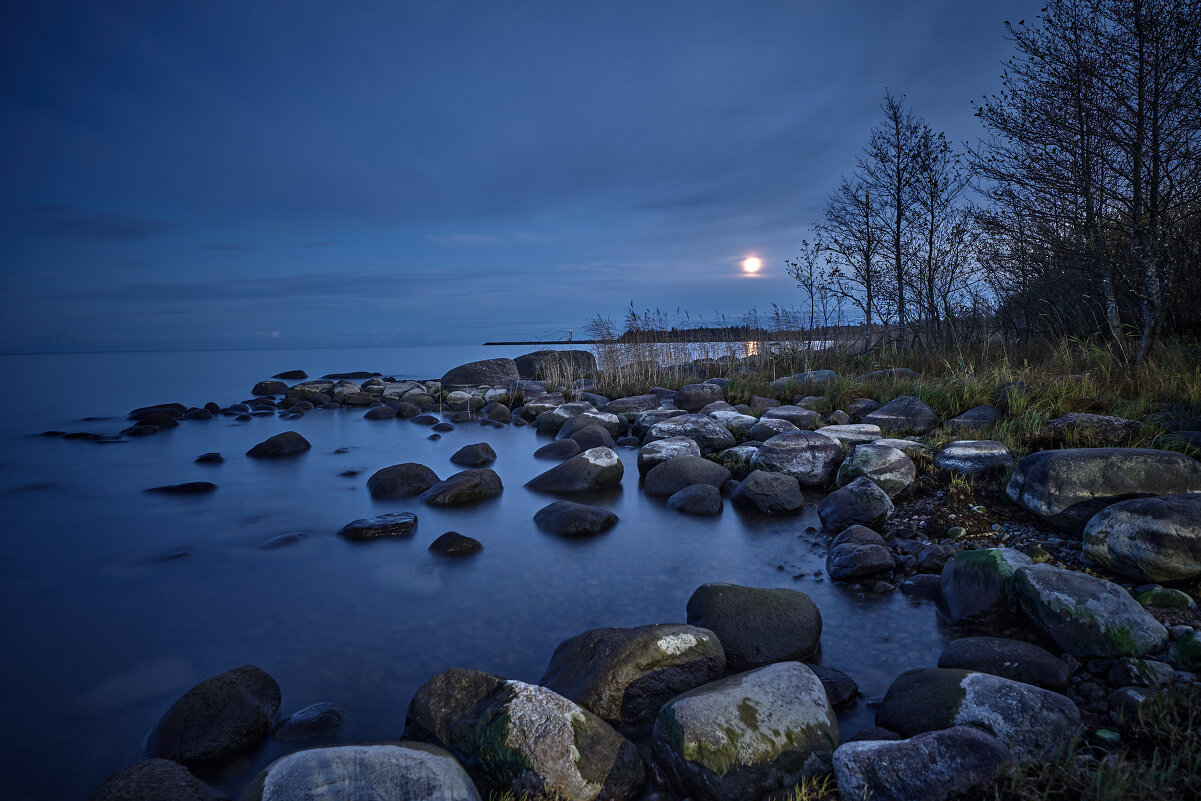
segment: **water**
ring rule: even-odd
[[[41,430],[116,432],[130,408],[165,401],[230,403],[245,399],[253,382],[298,367],[315,376],[334,371],[373,370],[401,377],[429,378],[472,358],[519,354],[527,348],[421,348],[0,356],[12,389],[0,426],[0,502],[6,523],[0,553],[0,594],[9,653],[2,666],[7,798],[84,798],[107,774],[140,759],[144,735],[178,694],[207,676],[243,664],[257,664],[277,678],[283,690],[282,715],[317,701],[336,701],[347,709],[344,741],[397,738],[413,691],[435,672],[462,665],[536,683],[558,642],[589,628],[684,621],[686,601],[698,584],[711,581],[798,588],[810,594],[823,614],[822,662],[852,674],[867,698],[880,696],[903,669],[933,665],[946,640],[932,607],[899,596],[863,600],[813,575],[824,567],[824,546],[805,526],[818,525],[814,515],[785,519],[748,517],[728,506],[718,519],[683,516],[637,490],[636,450],[619,449],[627,470],[623,488],[589,500],[615,510],[622,522],[594,540],[566,541],[536,530],[531,516],[552,499],[523,489],[524,482],[553,464],[530,456],[543,441],[529,428],[489,429],[467,423],[431,443],[427,429],[405,421],[364,421],[361,410],[316,411],[300,420],[191,421],[153,437],[110,445],[35,436]],[[482,440],[493,444],[505,490],[499,499],[466,510],[437,510],[409,500],[377,501],[366,492],[365,479],[381,466],[420,461],[444,477],[457,470],[447,459],[460,446]],[[420,522],[413,540],[351,543],[334,535],[349,520],[400,509],[417,512]],[[314,449],[293,460],[250,460],[242,454],[256,442],[289,428],[302,432]],[[286,751],[274,742],[209,780],[235,796],[259,768]],[[460,561],[433,558],[425,546],[451,528],[483,541],[483,553]],[[220,489],[201,498],[147,495],[146,487],[197,480],[214,481]],[[862,702],[840,718],[845,735],[871,724],[872,711]],[[296,544],[263,551],[260,543],[290,531],[304,534]],[[195,457],[211,450],[226,455],[222,465],[194,465]]]

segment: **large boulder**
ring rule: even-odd
[[[640,475],[644,476],[657,465],[682,456],[700,456],[701,452],[695,440],[682,436],[671,437],[671,438],[653,441],[642,446],[638,453],[637,465]]]
[[[687,514],[701,516],[711,516],[720,514],[723,507],[721,491],[717,487],[707,484],[695,484],[683,488],[669,496],[666,502],[667,506]]]
[[[937,605],[940,613],[953,625],[986,624],[1007,620],[1017,607],[1013,586],[1014,572],[1020,567],[1034,564],[1029,556],[1012,548],[991,548],[987,549],[960,551],[945,563],[940,576],[940,592]]]
[[[661,707],[674,696],[717,679],[723,673],[726,663],[722,645],[712,631],[684,624],[663,624],[629,628],[603,628],[590,630],[564,641],[556,648],[546,672],[539,683],[588,709],[622,733],[631,736],[642,736],[649,732]]]
[[[281,394],[286,394],[289,388],[286,384],[281,381],[275,380],[266,380],[256,383],[251,390],[251,394],[255,396],[259,396]]]
[[[706,383],[688,384],[680,388],[675,395],[675,402],[676,406],[690,413],[699,412],[702,408],[711,403],[725,400],[721,386]]]
[[[714,632],[723,645],[728,666],[732,671],[745,670],[777,662],[803,659],[814,653],[820,641],[822,622],[818,608],[805,593],[787,588],[758,588],[722,583],[709,583],[699,587],[688,600],[686,611],[688,623]]]
[[[534,517],[535,524],[541,529],[561,536],[572,537],[592,536],[610,528],[618,522],[618,516],[608,510],[569,501],[560,500],[553,502],[539,510]]]
[[[1021,459],[1005,491],[1011,500],[1055,526],[1073,533],[1081,533],[1089,519],[1099,511],[1119,501],[1146,496],[1201,492],[1201,463],[1182,453],[1150,449],[1104,448],[1080,448],[1037,452]]]
[[[673,418],[688,415],[685,411],[672,406],[665,408],[656,408],[637,414],[630,426],[631,435],[645,440],[650,431],[656,424]],[[680,436],[678,433],[670,433],[670,437]]]
[[[463,446],[450,457],[450,461],[454,464],[466,467],[477,468],[493,463],[497,457],[495,450],[486,442],[484,443],[476,443]]]
[[[872,576],[892,570],[895,566],[894,560],[883,539],[879,534],[863,526],[855,525],[845,530],[833,539],[827,554],[826,565],[827,574],[836,581],[850,581]]]
[[[675,795],[706,801],[754,801],[773,791],[792,787],[802,779],[827,774],[831,768],[831,755],[840,738],[835,713],[817,676],[803,663],[791,661],[774,664],[701,686],[669,701],[660,713],[652,735],[653,753]]]
[[[776,435],[798,430],[798,426],[785,419],[767,418],[757,420],[751,416],[740,415],[740,417],[748,417],[753,422],[744,432],[745,438],[762,442]],[[739,434],[737,430],[731,429],[732,433]],[[726,427],[730,428],[728,422]]]
[[[824,527],[832,531],[839,531],[854,525],[861,525],[878,530],[893,513],[894,507],[887,493],[865,476],[855,479],[845,486],[827,495],[818,506],[818,514]]]
[[[513,360],[521,379],[532,379],[545,375],[555,374],[559,377],[565,378],[595,375],[597,367],[594,355],[590,351],[575,349],[577,350],[541,350],[522,355]]]
[[[1158,651],[1167,641],[1167,630],[1121,587],[1101,578],[1044,564],[1018,567],[1013,577],[1013,589],[1027,615],[1064,650],[1080,658],[1134,656]]]
[[[442,376],[440,383],[443,391],[484,386],[506,385],[520,379],[517,367],[513,359],[505,358],[494,358],[467,363],[454,368]]]
[[[559,428],[556,434],[557,439],[571,438],[579,432],[589,427],[598,426],[602,428],[614,437],[619,436],[622,426],[622,420],[614,414],[592,410],[577,414],[566,420]]]
[[[732,477],[730,471],[720,465],[699,456],[681,456],[654,466],[646,475],[644,485],[645,493],[652,496],[669,496],[691,485],[704,484],[719,488]]]
[[[254,748],[266,738],[281,702],[280,688],[271,676],[256,666],[243,666],[209,678],[189,690],[172,704],[151,730],[146,739],[145,745],[147,757],[167,759],[189,766],[209,766],[226,761]]]
[[[817,429],[817,433],[834,441],[840,445],[844,445],[852,447],[856,445],[872,443],[882,438],[881,429],[876,425],[864,423],[857,424],[838,424],[823,426]]]
[[[89,801],[229,801],[227,796],[201,781],[180,764],[164,759],[150,759],[133,764],[117,772],[104,781],[89,798]]]
[[[416,463],[404,463],[383,468],[375,473],[368,479],[367,486],[371,495],[377,498],[398,498],[419,495],[440,481],[436,473],[424,465]]]
[[[776,515],[788,515],[799,514],[803,509],[805,502],[800,485],[796,478],[786,473],[773,473],[755,469],[746,477],[730,495],[731,503],[738,507],[753,510],[763,514]]]
[[[442,745],[456,757],[482,792],[501,794],[508,791],[535,799],[560,799],[564,801],[623,801],[639,791],[646,779],[646,769],[635,747],[597,716],[552,690],[473,670],[455,668],[437,674],[418,689],[407,711],[406,736]]]
[[[417,515],[407,512],[398,512],[367,518],[359,519],[345,525],[338,533],[342,537],[353,540],[367,540],[385,538],[403,538],[412,536],[415,532],[418,522]]]
[[[752,472],[751,463],[760,446],[758,443],[748,443],[728,448],[718,453],[713,457],[716,462],[729,470],[736,481],[744,479]]]
[[[960,440],[948,443],[935,457],[934,461],[937,468],[953,473],[957,473],[970,477],[979,477],[994,472],[1003,472],[1013,466],[1014,460],[1007,446],[998,441],[980,440]]]
[[[498,496],[503,490],[503,485],[499,476],[495,471],[487,468],[463,470],[432,486],[420,495],[419,499],[433,506],[446,507],[454,507],[478,503]]]
[[[736,445],[736,439],[724,425],[707,415],[693,414],[684,414],[655,422],[651,426],[644,439],[647,444],[659,440],[683,436],[695,441],[702,454],[714,453]]]
[[[1112,416],[1083,413],[1068,413],[1047,423],[1047,428],[1054,438],[1062,442],[1070,436],[1074,436],[1100,444],[1123,444],[1135,438],[1141,426],[1139,421]]]
[[[823,385],[838,379],[836,371],[825,369],[800,372],[791,376],[776,379],[770,383],[773,391],[781,392],[794,391],[800,388],[812,385]]]
[[[940,656],[937,665],[941,668],[954,668],[981,672],[1053,690],[1062,690],[1069,685],[1069,667],[1066,662],[1038,645],[1027,641],[987,636],[974,636],[957,639],[948,644]]]
[[[612,414],[633,416],[646,411],[658,408],[661,401],[660,396],[653,394],[646,394],[635,396],[629,396],[612,400],[604,406],[604,411]]]
[[[308,749],[289,754],[273,762],[256,777],[241,797],[241,801],[313,801],[338,799],[342,801],[374,801],[378,799],[427,799],[431,801],[480,801],[480,796],[470,778],[453,756],[441,748],[419,742],[390,742],[374,744],[341,745]]]
[[[624,466],[615,451],[606,447],[597,447],[585,451],[546,471],[527,482],[525,486],[536,491],[552,493],[573,493],[597,491],[620,485],[624,473]]]
[[[766,409],[762,416],[763,420],[780,419],[790,422],[799,429],[813,429],[820,420],[820,415],[815,411],[794,405],[782,405]]]
[[[869,798],[873,801],[940,801],[967,793],[991,782],[1010,760],[1009,749],[993,736],[973,727],[958,726],[921,734],[908,739],[888,741],[875,739],[844,743],[833,754],[833,766],[841,797],[847,800]]]
[[[761,421],[753,416],[732,410],[718,410],[705,413],[720,423],[737,439],[756,439],[761,438],[763,430]],[[787,427],[787,430],[795,430],[796,427],[784,421],[768,421]],[[760,428],[760,434],[751,434],[756,428]],[[772,431],[771,434],[780,433],[780,431]]]
[[[1127,500],[1109,506],[1089,519],[1083,537],[1083,552],[1085,556],[1117,573],[1142,582],[1167,582],[1191,579],[1201,574],[1201,492]]]
[[[310,449],[311,445],[302,435],[294,431],[287,431],[272,436],[254,446],[245,453],[249,456],[259,458],[285,457],[298,454]]]
[[[945,422],[948,428],[965,431],[976,431],[990,428],[999,421],[1003,413],[999,407],[989,404],[980,404]]]
[[[536,450],[533,454],[534,458],[559,460],[566,459],[581,453],[584,449],[579,443],[572,439],[566,439],[550,442]]]
[[[901,450],[888,446],[874,443],[856,445],[845,458],[838,470],[835,481],[840,488],[861,477],[865,477],[873,482],[892,498],[911,485],[916,478],[916,467],[912,459]]]
[[[802,486],[815,487],[829,484],[843,456],[841,448],[837,442],[814,432],[798,431],[779,434],[767,440],[752,459],[751,466],[753,470],[784,473],[796,478]]]
[[[920,668],[903,672],[891,685],[876,713],[876,724],[906,736],[963,725],[980,727],[1002,742],[1020,762],[1053,760],[1064,755],[1082,726],[1079,710],[1069,698],[1052,691],[986,673],[940,668]]]
[[[937,413],[929,406],[914,396],[903,396],[893,400],[861,418],[863,423],[874,424],[885,430],[902,433],[923,434],[938,425],[939,419]]]

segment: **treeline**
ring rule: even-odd
[[[809,330],[861,321],[865,349],[887,342],[932,347],[951,341],[997,336],[1017,341],[1048,334],[1104,338],[1121,357],[1141,362],[1164,334],[1194,338],[1201,334],[1201,0],[1050,0],[1037,20],[1005,25],[1015,50],[1001,77],[1001,90],[975,106],[986,133],[976,145],[960,151],[906,106],[903,97],[887,93],[882,104],[883,120],[874,128],[854,170],[844,176],[813,228],[817,236],[788,267],[805,296]]]

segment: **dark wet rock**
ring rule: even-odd
[[[179,419],[190,420],[200,420],[198,421],[210,420],[214,418],[213,413],[206,409],[200,408],[190,409]]]
[[[891,401],[873,412],[862,416],[862,422],[879,426],[883,430],[905,433],[922,434],[938,425],[939,419],[937,413],[922,401],[913,396],[902,396]]]
[[[304,540],[306,534],[302,532],[288,532],[270,538],[258,544],[257,548],[261,550],[272,550],[300,543]]]
[[[640,473],[643,477],[651,470],[658,465],[676,458],[686,456],[700,456],[700,449],[695,440],[682,436],[678,436],[650,442],[640,448],[637,464]]]
[[[897,733],[882,727],[872,726],[858,731],[854,734],[844,739],[843,743],[867,741],[898,741],[904,739]]]
[[[344,719],[344,710],[338,705],[327,702],[319,702],[303,708],[277,724],[273,732],[274,739],[282,743],[299,742],[333,738],[341,730]]]
[[[422,799],[426,801],[480,801],[480,796],[468,775],[453,757],[441,748],[423,743],[401,742],[386,742],[374,744],[340,745],[305,749],[287,755],[273,762],[256,777],[241,797],[241,801],[316,801],[322,799],[345,801],[377,801],[381,799]]]
[[[1054,759],[1065,754],[1081,727],[1080,711],[1070,699],[1053,691],[985,673],[943,668],[920,668],[903,672],[891,685],[876,713],[876,724],[908,736],[963,725],[979,727],[998,739],[1022,762]]]
[[[1012,548],[992,548],[987,549],[963,551],[956,554],[942,568],[940,582],[939,612],[953,625],[986,624],[1007,620],[1017,607],[1014,585],[1014,573],[1018,568],[1033,564],[1030,557]]]
[[[575,440],[569,439],[557,440],[547,444],[535,451],[533,455],[535,458],[560,460],[572,457],[582,452],[583,448]]]
[[[934,458],[935,466],[942,470],[975,478],[990,474],[1003,472],[1014,466],[1014,460],[1009,450],[1002,442],[987,440],[961,440],[948,443]]]
[[[588,425],[573,432],[569,438],[580,445],[581,450],[586,450],[597,447],[613,448],[617,445],[610,433],[604,428],[598,425]]]
[[[592,410],[574,416],[566,420],[556,433],[558,439],[570,438],[576,433],[589,427],[598,426],[606,430],[612,437],[620,433],[622,426],[622,420],[615,415],[604,412]]]
[[[563,374],[591,376],[595,374],[597,368],[594,354],[585,350],[577,349],[573,350],[539,350],[517,357],[514,362],[521,379],[532,379],[540,376],[559,375]]]
[[[707,414],[723,426],[737,439],[744,439],[750,437],[750,432],[760,421],[755,417],[732,410],[718,410]],[[794,431],[795,427],[781,421],[774,421],[778,424],[783,424],[790,430]]]
[[[843,531],[831,541],[826,561],[826,571],[831,578],[837,581],[852,581],[891,571],[895,566],[893,557],[879,534],[861,525],[854,525]]]
[[[169,759],[188,766],[220,763],[254,748],[266,738],[281,701],[280,687],[272,677],[256,666],[244,666],[209,678],[189,690],[173,703],[146,737],[147,757]]]
[[[800,485],[796,478],[786,473],[772,473],[756,469],[747,476],[730,495],[731,503],[740,508],[751,509],[764,514],[781,515],[797,514],[801,512],[805,502]]]
[[[822,665],[808,665],[821,682],[831,705],[835,708],[839,708],[847,704],[859,694],[859,688],[856,682],[847,674],[834,668]]]
[[[138,421],[139,426],[153,426],[161,429],[178,427],[179,423],[175,417],[163,412],[154,412],[141,417]]]
[[[342,537],[354,540],[364,540],[384,538],[410,537],[414,534],[418,522],[416,514],[406,512],[397,512],[356,520],[344,526],[338,533]]]
[[[951,429],[967,431],[975,431],[990,428],[999,421],[1003,413],[999,407],[989,404],[980,404],[947,421],[945,425]]]
[[[714,486],[706,484],[695,484],[683,488],[671,495],[666,502],[669,507],[690,515],[705,516],[717,515],[721,512],[723,504],[720,489]]]
[[[476,443],[463,446],[450,457],[451,462],[458,465],[468,467],[482,467],[496,461],[497,455],[493,448],[487,443]]]
[[[506,424],[512,422],[512,412],[510,408],[502,403],[491,402],[484,405],[479,411],[480,417],[483,419],[502,424]]]
[[[229,801],[227,796],[198,779],[182,765],[166,759],[149,759],[126,767],[109,777],[90,796],[89,801]]]
[[[791,423],[799,429],[810,430],[816,427],[820,419],[820,415],[815,411],[794,405],[782,405],[766,409],[762,416],[761,420],[770,420],[775,419],[784,420]]]
[[[1067,663],[1036,644],[1026,641],[995,637],[980,636],[962,638],[951,642],[943,651],[938,661],[938,667],[962,669],[986,673],[1052,690],[1061,690],[1068,686],[1069,670]]]
[[[953,557],[957,552],[956,548],[952,545],[940,543],[933,543],[924,547],[917,555],[919,571],[925,573],[937,573],[941,571],[949,559]]]
[[[931,573],[920,573],[911,577],[901,584],[900,589],[903,594],[915,600],[936,600],[940,594],[940,577]]]
[[[1047,423],[1047,428],[1057,440],[1062,441],[1072,435],[1099,443],[1110,444],[1123,444],[1135,438],[1141,426],[1141,422],[1118,417],[1085,413],[1068,413]]]
[[[724,394],[721,387],[713,384],[702,383],[698,384],[687,384],[677,391],[675,398],[675,404],[680,408],[690,413],[697,413],[707,404],[717,401],[724,401]]]
[[[725,657],[721,644],[713,633],[704,629],[682,624],[663,624],[629,628],[604,628],[587,631],[563,642],[556,649],[540,684],[579,704],[627,736],[641,736],[649,732],[661,707],[674,696],[719,678],[725,667]]]
[[[562,536],[573,537],[593,536],[610,528],[618,522],[618,516],[610,511],[596,507],[562,500],[553,502],[539,510],[532,519],[539,528]]]
[[[333,381],[319,379],[301,382],[287,389],[289,397],[301,400],[309,400],[317,405],[319,397],[324,402],[328,403],[332,395],[335,385]]]
[[[728,669],[739,671],[783,661],[802,659],[812,654],[818,647],[822,628],[821,615],[813,601],[801,591],[785,588],[760,588],[721,583],[711,583],[700,586],[689,599],[686,610],[688,623],[714,632],[724,647]]]
[[[637,414],[630,426],[630,434],[645,439],[653,426],[657,423],[677,417],[686,416],[686,412],[674,407],[658,408]],[[677,433],[671,436],[679,436]]]
[[[1121,587],[1101,578],[1045,564],[1035,564],[1018,568],[1014,574],[1013,587],[1023,609],[1039,628],[1066,651],[1079,658],[1136,656],[1157,651],[1167,643],[1167,630]]]
[[[186,413],[187,409],[184,405],[177,403],[166,403],[137,408],[131,411],[127,414],[128,419],[135,420],[141,420],[151,415],[164,414],[171,417],[179,417]]]
[[[870,398],[859,398],[847,403],[845,411],[855,419],[860,419],[865,415],[872,413],[882,406],[879,402]]]
[[[1131,658],[1127,657],[1115,660],[1107,675],[1110,683],[1119,686],[1135,686],[1151,688],[1163,687],[1176,682],[1176,670],[1167,663],[1155,660]]]
[[[282,372],[273,376],[274,379],[291,380],[303,380],[308,378],[307,373],[303,370],[296,369]]]
[[[388,420],[397,418],[396,410],[387,405],[382,405],[371,408],[363,414],[363,418],[369,420]]]
[[[713,457],[714,461],[729,470],[734,478],[738,480],[745,479],[752,472],[751,463],[759,448],[760,444],[742,444],[723,450]]]
[[[797,662],[781,662],[706,684],[670,700],[660,712],[651,740],[656,763],[662,769],[676,797],[716,801],[756,801],[771,791],[792,787],[802,779],[827,774],[831,768],[831,755],[839,740],[837,720],[820,681],[809,667]]]
[[[563,801],[626,801],[642,789],[647,773],[635,747],[594,714],[549,689],[472,670],[456,668],[435,675],[417,691],[408,709],[406,735],[436,743],[450,750],[484,793],[522,792],[533,798],[559,798]]]
[[[1181,670],[1196,672],[1201,671],[1201,637],[1194,631],[1189,631],[1174,641],[1169,649],[1168,658],[1175,667]]]
[[[349,372],[343,372],[331,373],[323,376],[324,379],[335,380],[358,380],[367,379],[380,376],[380,373],[365,371],[351,371]]]
[[[487,468],[480,468],[461,471],[432,486],[419,496],[421,500],[433,506],[444,507],[454,507],[477,503],[493,498],[501,494],[503,487],[500,477],[495,471]]]
[[[430,427],[433,432],[447,432],[455,430],[455,426],[448,422],[439,422]]]
[[[1013,381],[1001,385],[994,391],[993,398],[997,406],[1007,411],[1012,411],[1038,394],[1037,390],[1029,384],[1023,381]]]
[[[810,487],[826,485],[831,481],[843,456],[842,449],[836,441],[816,433],[805,430],[775,435],[766,441],[752,460],[751,467],[756,470],[785,473],[797,479],[801,485]]]
[[[699,448],[702,455],[716,452],[735,445],[736,441],[734,435],[722,424],[709,416],[696,414],[684,414],[654,423],[647,432],[645,439],[646,443],[683,436],[693,440]]]
[[[147,489],[145,492],[151,493],[181,495],[190,495],[210,493],[217,489],[217,485],[211,482],[198,481],[171,485],[165,485]]]
[[[312,445],[301,435],[293,430],[274,435],[252,447],[246,455],[258,458],[265,458],[284,457],[296,455],[310,449]]]
[[[141,437],[155,435],[162,429],[152,425],[136,425],[122,430],[120,433],[125,436],[134,437]],[[95,440],[101,439],[98,435],[90,433],[80,432],[64,435],[64,439],[70,440],[74,439]],[[246,419],[250,419],[248,415]]]
[[[448,531],[441,535],[432,542],[428,548],[430,552],[448,556],[464,556],[476,554],[482,550],[483,546],[478,540],[454,531]]]
[[[660,396],[653,394],[644,394],[646,395],[630,396],[613,400],[604,406],[604,412],[621,415],[635,415],[642,412],[657,408],[660,402]]]
[[[868,740],[844,743],[833,755],[834,772],[843,798],[854,799],[869,797],[875,801],[939,801],[975,790],[990,783],[1010,761],[1010,752],[998,739],[973,727],[957,726],[943,730],[925,733],[900,741]]]
[[[839,467],[836,477],[836,482],[839,487],[845,486],[861,476],[870,480],[883,490],[890,498],[895,497],[914,482],[916,478],[916,467],[912,459],[901,450],[876,443],[855,445]]]
[[[421,414],[411,419],[412,422],[419,425],[432,426],[439,423],[439,418],[430,414]]]
[[[772,391],[783,392],[795,391],[800,388],[812,385],[821,385],[837,380],[837,374],[834,370],[823,369],[802,372],[772,381],[771,385]]]
[[[361,474],[365,470],[362,468],[352,468],[345,470],[341,471],[338,475],[341,477],[347,477],[345,478],[355,477]]]
[[[526,487],[536,491],[555,493],[571,493],[597,491],[619,485],[624,474],[624,468],[620,459],[611,448],[594,448],[577,455],[548,470],[526,483]]]
[[[691,485],[706,484],[719,489],[731,475],[727,469],[700,456],[680,456],[656,465],[646,475],[644,485],[645,493],[652,496],[669,496]]]
[[[441,379],[441,388],[446,391],[468,387],[506,385],[520,378],[517,366],[511,358],[493,358],[460,365],[446,373]]]
[[[1181,453],[1150,449],[1116,448],[1079,448],[1037,452],[1021,459],[1005,491],[1011,500],[1055,526],[1079,534],[1093,515],[1116,502],[1146,496],[1201,492],[1201,463]]]
[[[797,426],[785,419],[765,418],[757,421],[745,432],[747,438],[759,441],[765,441],[776,435],[798,430]]]
[[[251,394],[256,396],[271,395],[282,395],[287,393],[289,388],[288,385],[278,380],[267,380],[256,383],[251,390]]]
[[[824,527],[832,531],[839,531],[856,524],[878,529],[895,511],[893,505],[887,494],[868,478],[861,477],[826,496],[818,506],[818,513]]]
[[[419,495],[440,481],[436,473],[426,466],[418,463],[403,463],[383,468],[372,475],[367,482],[367,487],[373,498],[398,498]]]
[[[1143,582],[1168,582],[1192,579],[1201,574],[1201,493],[1188,493],[1127,500],[1108,506],[1090,519],[1085,528],[1083,538],[1083,554],[1092,561],[1124,576]]]

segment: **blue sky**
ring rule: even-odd
[[[979,135],[970,102],[994,90],[1008,49],[1002,21],[1035,17],[1039,3],[920,0],[913,2],[452,2],[10,2],[0,12],[0,350],[475,343],[490,339],[559,337],[598,314],[620,317],[627,304],[738,318],[748,308],[796,304],[799,295],[783,270],[843,173],[852,169],[888,87],[958,143]],[[765,260],[760,276],[740,275],[737,264],[750,254]]]

